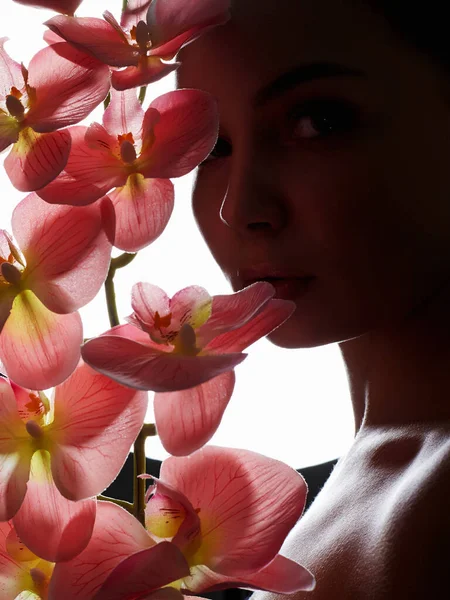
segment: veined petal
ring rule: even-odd
[[[9,555],[6,545],[6,540],[13,528],[11,524],[7,522],[0,522],[0,597],[7,599],[14,598],[24,590],[24,584],[30,584],[29,569],[27,569]]]
[[[216,337],[203,348],[205,352],[221,353],[226,352],[239,352],[246,348],[259,339],[267,335],[287,320],[295,310],[295,304],[290,301],[278,299],[271,299],[258,314],[238,329],[226,332]]]
[[[177,292],[170,301],[170,308],[172,315],[172,323],[175,328],[179,328],[186,323],[190,325],[193,329],[196,329],[204,324],[211,316],[212,298],[204,288],[193,285],[185,288]]]
[[[49,311],[30,290],[25,290],[16,296],[11,312],[0,334],[0,356],[11,379],[21,386],[31,389],[43,390],[61,383],[73,372],[79,360],[82,340],[82,323],[78,313],[73,313],[69,315],[58,315]]]
[[[217,25],[224,23],[229,19],[230,0],[220,0],[213,2],[209,0],[198,0],[195,2],[186,2],[182,0],[154,0],[150,4],[147,16],[147,23],[150,30],[152,42],[156,46],[161,45],[188,30],[198,26]]]
[[[145,417],[148,402],[146,393],[127,388],[96,372],[81,362],[72,375],[62,384],[56,388],[54,401],[55,411],[54,421],[48,428],[53,443],[52,452],[52,472],[57,487],[64,496],[72,500],[77,500],[100,494],[115,478],[124,464],[130,449],[139,432]]]
[[[197,331],[197,336],[202,348],[211,340],[217,336],[228,331],[240,328],[257,315],[267,304],[275,294],[275,289],[269,282],[257,282],[233,294],[221,295],[217,295],[212,298],[212,311],[210,319]]]
[[[23,422],[20,418],[15,397],[13,390],[7,380],[0,378],[0,521],[8,520],[14,516],[20,507],[26,494],[32,451],[27,444],[28,435]]]
[[[58,204],[67,204],[77,206],[83,206],[91,203],[102,197],[112,189],[125,184],[128,175],[121,160],[115,156],[107,143],[113,143],[109,136],[107,140],[102,139],[97,145],[91,142],[91,135],[107,133],[99,124],[98,127],[89,127],[75,126],[67,130],[70,134],[72,141],[72,146],[66,166],[59,176],[48,185],[37,191],[38,195],[47,202]],[[88,139],[90,143],[85,140],[89,130]]]
[[[58,35],[67,41],[77,45],[94,56],[99,60],[107,65],[121,67],[137,64],[139,57],[139,49],[129,44],[124,33],[122,36],[116,29],[103,19],[87,17],[74,17],[56,16],[43,23]]]
[[[159,479],[171,485],[186,496],[196,508],[200,508],[200,516],[202,527],[202,544],[190,559],[190,565],[205,565],[216,572],[234,578],[260,570],[275,558],[288,533],[302,514],[308,488],[303,479],[295,470],[280,462],[250,451],[207,446],[185,458],[171,457],[163,462]]]
[[[152,0],[128,0],[127,4],[121,15],[121,26],[129,30],[134,26],[141,20],[145,20],[147,11],[150,4]]]
[[[147,56],[149,57],[141,57],[137,66],[130,66],[122,70],[112,72],[111,77],[111,84],[114,89],[122,91],[141,86],[148,85],[157,81],[177,69],[181,63],[163,63],[159,57]]]
[[[4,112],[0,111],[0,152],[4,150],[9,146],[14,143],[19,139],[20,125],[17,120],[13,117]]]
[[[157,311],[160,317],[165,317],[170,311],[170,299],[164,291],[156,285],[144,282],[141,282],[133,285],[132,289],[131,300],[132,307],[141,322],[150,327],[154,327],[155,317]]]
[[[188,390],[155,394],[154,403],[155,418],[159,437],[166,451],[175,456],[185,456],[200,448],[209,441],[217,429],[233,392],[235,381],[235,371],[228,371],[206,382]]]
[[[168,223],[174,207],[174,188],[171,180],[161,179],[145,179],[141,174],[132,174],[128,178],[125,186],[117,188],[108,194],[115,208],[116,222],[114,246],[128,252],[136,252],[149,245],[159,237]]]
[[[38,8],[46,8],[60,13],[69,15],[73,15],[76,10],[79,6],[83,0],[14,0],[18,3]]]
[[[180,550],[173,544],[169,542],[162,542],[154,546],[131,555],[123,561],[112,571],[92,600],[122,600],[126,598],[139,598],[146,592],[150,592],[175,581],[189,574],[189,566]]]
[[[69,156],[71,144],[71,138],[69,132],[65,130],[41,134],[28,127],[19,132],[18,141],[14,144],[3,165],[11,182],[19,191],[34,191],[46,185],[56,178],[65,166]]]
[[[74,502],[66,499],[60,494],[53,481],[50,469],[50,457],[47,451],[39,450],[34,453],[31,463],[30,478],[26,497],[20,509],[13,519],[13,523],[18,535],[24,544],[33,552],[46,560],[53,562],[69,560],[81,552],[88,544],[92,533],[96,514],[96,499],[90,499]]]
[[[50,311],[62,314],[74,312],[94,298],[106,278],[110,261],[112,245],[108,238],[113,235],[114,217],[111,204],[106,201],[83,207],[52,205],[42,201],[36,194],[30,194],[17,205],[12,216],[12,230],[26,258],[27,266],[23,276],[27,285]]]
[[[213,148],[217,139],[219,120],[217,102],[211,95],[200,90],[189,89],[169,92],[158,97],[151,103],[144,119],[143,132],[143,149],[138,161],[140,172],[149,177],[169,178],[182,176],[192,170],[207,157]],[[154,109],[160,113],[160,118],[155,124],[153,115]]]
[[[103,115],[103,124],[108,133],[116,136],[131,133],[135,141],[140,139],[143,119],[144,117],[144,111],[137,97],[136,90],[129,90],[121,92],[111,89],[111,99],[109,104]]]
[[[11,88],[15,87],[18,91],[23,91],[25,84],[22,72],[21,65],[12,59],[8,54],[4,48],[4,44],[10,39],[7,37],[2,37],[0,40],[0,99],[4,100],[7,95],[11,93]]]
[[[199,566],[192,568],[191,575],[183,581],[183,589],[192,592],[209,592],[218,591],[232,587],[242,587],[249,590],[263,590],[283,594],[293,593],[299,591],[312,591],[315,586],[315,578],[306,568],[278,554],[267,566],[255,573],[249,573],[238,578],[225,576],[214,572],[204,566]]]
[[[63,42],[50,45],[39,51],[31,60],[29,66],[29,84],[36,89],[36,99],[26,117],[27,124],[31,125],[35,131],[42,133],[51,131],[77,123],[88,116],[105,98],[110,88],[110,73],[107,66],[68,43]],[[72,17],[54,17],[64,19],[76,19]]]
[[[82,348],[82,358],[94,369],[123,384],[138,389],[162,392],[186,389],[200,384],[224,372],[231,370],[245,358],[245,354],[234,354],[199,356],[184,356],[177,354],[156,352],[153,348],[129,339],[110,335],[94,338],[85,343]]]
[[[55,566],[49,589],[49,600],[89,600],[93,598],[114,568],[131,555],[144,549],[152,547],[155,543],[136,519],[125,510],[112,503],[99,501],[97,505],[97,515],[91,539],[84,551],[69,562],[59,563]]]

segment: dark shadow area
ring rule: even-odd
[[[309,491],[305,511],[309,506],[322,488],[332,471],[338,459],[328,462],[296,470],[303,476],[307,483]],[[133,455],[130,453],[122,470],[116,479],[103,493],[104,495],[132,502]],[[231,589],[223,591],[206,594],[201,595],[210,598],[213,600],[244,600],[250,596],[252,592],[239,589]],[[147,458],[147,473],[159,477],[161,462],[153,459]]]

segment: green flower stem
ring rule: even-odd
[[[122,12],[123,12],[127,9],[128,1],[129,0],[123,0],[122,7]]]
[[[106,110],[109,104],[111,99],[111,95],[109,91],[103,102],[104,110]]]
[[[97,495],[97,500],[99,500],[108,501],[118,505],[125,509],[132,514],[133,514],[133,504],[123,500],[112,498],[105,496],[101,495]]]
[[[142,105],[145,99],[147,88],[147,86],[142,86],[140,87],[139,96],[139,101]]]
[[[155,424],[146,424],[145,422],[134,444],[134,454],[133,459],[134,469],[133,492],[133,509],[134,515],[140,522],[145,527],[145,503],[146,483],[145,479],[138,478],[138,475],[146,473],[146,461],[145,446],[146,438],[148,437],[157,435]]]
[[[119,325],[119,320],[117,310],[114,283],[114,278],[116,270],[124,267],[131,263],[137,253],[123,253],[122,255],[111,259],[109,271],[105,283],[105,291],[108,314],[111,327]]]

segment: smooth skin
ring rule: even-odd
[[[362,0],[234,0],[231,20],[188,45],[179,55],[178,86],[204,89],[217,97],[221,115],[219,139],[214,151],[197,172],[192,205],[200,230],[235,291],[259,278],[275,282],[278,295],[296,301],[296,313],[269,337],[276,345],[289,348],[303,348],[338,342],[345,360],[355,417],[356,435],[350,451],[341,459],[325,487],[285,543],[283,553],[308,567],[317,576],[316,590],[294,594],[296,600],[437,599],[450,597],[448,571],[450,560],[450,391],[450,75],[394,33],[381,16],[375,15]],[[255,600],[274,598],[270,594],[256,593]]]

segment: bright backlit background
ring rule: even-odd
[[[236,368],[237,381],[235,391],[219,428],[211,442],[218,445],[247,448],[279,459],[296,468],[312,465],[341,456],[352,442],[353,422],[344,367],[336,345],[304,350],[283,350],[262,339],[250,348],[248,359]],[[181,288],[194,284],[203,285],[212,295],[232,292],[210,254],[195,225],[190,206],[192,174],[174,180],[176,193],[175,210],[167,228],[156,242],[139,253],[131,265],[118,272],[115,279],[119,314],[122,319],[131,313],[130,294],[132,285],[139,281],[147,281],[158,285],[171,295]],[[41,24],[55,13],[23,6],[9,0],[2,0],[0,8],[0,37],[9,37],[6,49],[14,59],[26,65],[35,52],[44,46],[42,35],[46,28]],[[86,337],[96,336],[109,328],[103,289],[96,298],[81,311]],[[14,206],[25,196],[12,187],[4,171],[0,170],[1,200],[1,228],[10,230],[10,218]],[[119,19],[122,0],[84,0],[76,15],[101,17],[102,10],[108,9]],[[174,76],[169,77],[149,87],[145,108],[151,99],[174,88]],[[147,441],[147,455],[160,460],[168,456],[157,439],[153,438]],[[85,122],[101,121],[102,107],[98,107]],[[151,401],[147,422],[152,420]]]

